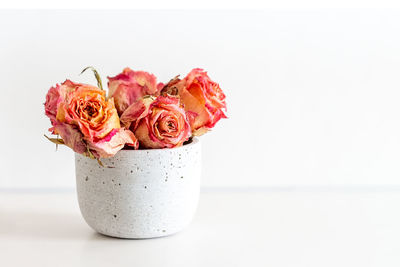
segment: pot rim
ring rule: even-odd
[[[130,153],[130,152],[134,153],[147,152],[145,153],[152,151],[167,151],[183,149],[188,147],[200,144],[200,141],[198,137],[193,137],[191,142],[187,144],[177,147],[172,148],[168,148],[148,149],[136,149],[138,150],[132,149],[126,149],[124,148],[117,152],[117,154],[120,153]]]

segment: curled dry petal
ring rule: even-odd
[[[135,102],[128,107],[121,116],[120,119],[121,123],[127,128],[131,128],[132,121],[136,123],[133,126],[134,129],[137,125],[138,120],[139,121],[147,115],[148,111],[149,108],[151,104],[151,103],[156,99],[152,97],[145,97]]]
[[[115,105],[117,109],[119,116],[133,103],[137,101],[141,98],[146,95],[150,95],[157,96],[163,86],[162,82],[157,84],[157,80],[156,76],[147,72],[141,71],[134,71],[129,68],[125,68],[123,72],[114,77],[108,77],[109,97],[113,97],[115,101]]]
[[[72,149],[76,152],[81,154],[85,154],[87,150],[87,147],[82,134],[79,130],[77,126],[69,124],[61,123],[56,123],[54,127],[56,129],[54,130],[56,134],[60,135],[65,145],[66,145]]]
[[[106,136],[102,139],[95,142],[88,142],[89,149],[92,151],[93,155],[97,158],[106,158],[114,156],[117,152],[123,148],[125,144],[136,149],[137,149],[139,144],[136,138],[132,132],[128,130],[121,128],[117,128],[119,129],[114,129]]]
[[[56,122],[57,108],[58,105],[61,100],[60,97],[60,85],[56,85],[55,87],[51,87],[48,92],[46,96],[46,102],[44,103],[45,107],[45,113],[49,118],[51,122],[52,125]]]

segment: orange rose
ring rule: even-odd
[[[97,140],[103,138],[115,128],[120,128],[120,124],[118,115],[114,105],[113,99],[106,100],[104,91],[94,86],[82,84],[76,84],[68,80],[62,84],[67,87],[66,92],[65,100],[58,106],[58,110],[56,118],[59,122],[78,125],[83,135],[91,140]]]
[[[187,120],[184,109],[180,106],[179,99],[175,97],[169,97],[160,96],[155,99],[151,97],[144,98],[131,105],[121,116],[121,122],[132,130],[139,141],[140,147],[147,148],[171,148],[181,146],[184,142],[188,140],[191,135],[190,126]]]
[[[74,83],[67,79],[63,84],[51,88],[46,96],[45,111],[51,120],[54,127],[50,129],[53,133],[61,136],[64,144],[72,148],[75,152],[84,154],[88,156],[94,155],[96,158],[113,156],[118,151],[126,144],[137,148],[138,143],[132,132],[121,128],[119,118],[112,99],[106,100],[104,91],[94,86],[83,84]]]
[[[178,94],[183,104],[188,117],[193,134],[198,136],[203,134],[215,126],[216,123],[222,118],[227,118],[224,112],[226,108],[225,96],[219,85],[210,79],[206,72],[201,69],[193,69],[182,81],[176,78],[169,82],[162,90],[162,94],[165,95],[172,94],[170,95]]]

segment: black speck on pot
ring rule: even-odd
[[[132,173],[133,173],[133,170],[129,171]]]
[[[182,176],[179,178],[183,179],[185,177]]]
[[[88,175],[87,177],[86,175],[85,181],[88,181],[89,179]]]
[[[114,218],[117,218],[117,215],[114,214],[114,216],[113,214]]]
[[[121,186],[121,183],[119,183],[119,186]]]
[[[144,186],[145,189],[147,189],[147,186]]]

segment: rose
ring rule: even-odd
[[[171,95],[178,94],[183,104],[187,114],[193,134],[198,136],[203,134],[215,126],[216,123],[222,118],[227,118],[224,112],[226,108],[225,96],[218,84],[211,80],[205,71],[197,68],[192,70],[182,81],[177,78],[172,80],[163,88],[161,93],[164,95]]]
[[[146,95],[150,95],[157,96],[163,86],[162,82],[157,84],[157,78],[152,74],[142,71],[134,71],[129,68],[125,68],[123,72],[114,77],[108,77],[109,96],[114,98],[117,110],[120,115],[133,103],[134,103],[142,97]]]
[[[115,128],[120,128],[119,118],[112,99],[106,100],[104,91],[94,86],[82,84],[76,84],[68,80],[60,88],[65,90],[65,99],[58,106],[57,116],[56,117],[57,121],[70,124],[78,125],[80,130],[87,139],[94,140],[98,140],[104,137]]]
[[[121,117],[121,121],[130,127],[130,128],[138,139],[141,147],[148,148],[170,148],[180,146],[191,136],[190,126],[186,117],[184,109],[180,106],[179,99],[174,97],[166,97],[160,96],[154,100],[154,99],[150,97],[143,99],[132,105],[125,111]]]
[[[55,134],[60,135],[64,144],[72,148],[75,152],[98,158],[112,156],[126,144],[137,148],[138,143],[132,132],[121,128],[117,112],[114,106],[113,99],[106,100],[104,91],[96,87],[89,85],[74,83],[67,79],[63,84],[51,88],[46,96],[45,111],[46,115],[50,118],[53,128],[49,129]]]
[[[147,148],[171,148],[181,146],[184,142],[188,140],[191,135],[190,125],[189,124],[184,110],[181,106],[178,98],[169,96],[168,97],[160,96],[156,98],[150,97],[139,100],[128,108],[121,116],[121,122],[132,130],[139,141],[140,147]]]

